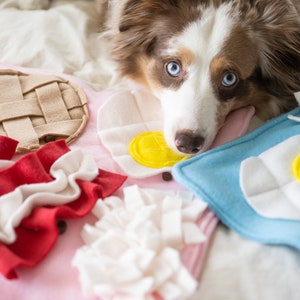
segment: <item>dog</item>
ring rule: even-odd
[[[167,143],[175,152],[195,155],[209,148],[227,116],[232,111],[251,104],[255,107],[258,118],[266,120],[297,107],[293,94],[300,89],[300,0],[126,0],[98,0],[98,7],[101,17],[103,29],[110,38],[113,58],[121,75],[142,84],[154,93],[161,102],[164,118],[164,135]]]

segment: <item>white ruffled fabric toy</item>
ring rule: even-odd
[[[186,244],[198,244],[206,241],[206,237],[199,228],[196,223],[207,207],[205,203],[194,197],[192,193],[184,191],[161,191],[149,189],[141,189],[134,185],[124,189],[124,201],[117,197],[109,197],[103,201],[99,200],[92,212],[100,219],[94,226],[85,225],[82,235],[86,245],[77,250],[72,264],[80,271],[80,280],[84,293],[88,295],[95,294],[104,300],[113,299],[125,300],[160,299],[162,296],[165,300],[180,299],[186,299],[196,290],[197,282],[182,263],[180,252]]]

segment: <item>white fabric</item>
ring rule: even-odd
[[[129,153],[129,145],[136,136],[144,132],[157,131],[162,131],[163,127],[162,118],[161,107],[158,99],[157,99],[148,92],[136,89],[131,91],[122,91],[111,96],[101,108],[98,113],[97,130],[100,137],[104,145],[110,152],[113,158],[119,165],[125,174],[135,178],[141,178],[150,176],[171,170],[171,167],[157,168],[148,168],[136,162]]]
[[[296,99],[299,104],[300,104],[300,92],[297,92],[294,94]]]
[[[240,182],[241,188],[248,203],[260,214],[267,217],[274,218],[296,219],[300,221],[300,181],[293,175],[292,168],[293,162],[300,153],[300,135],[297,135],[267,150],[257,157],[251,157],[242,162],[240,172]]]
[[[48,205],[57,206],[65,204],[74,201],[80,196],[81,190],[75,179],[80,179],[88,181],[92,181],[98,174],[98,168],[93,158],[88,155],[83,155],[80,150],[75,150],[69,152],[58,159],[50,168],[50,174],[54,180],[50,182],[46,183],[25,184],[20,186],[11,192],[0,197],[0,240],[7,244],[13,243],[16,239],[15,229],[25,217],[29,216],[31,212],[35,207]]]
[[[192,277],[181,262],[179,250],[189,243],[196,244],[205,242],[206,238],[196,224],[207,205],[188,192],[173,192],[145,189],[141,189],[136,186],[131,186],[124,189],[124,201],[114,196],[98,201],[93,211],[99,219],[94,226],[85,225],[82,236],[87,245],[78,250],[73,260],[73,265],[79,269],[81,283],[85,294],[96,294],[104,300],[109,299],[153,299],[152,292],[157,292],[167,300],[186,299],[195,291],[197,284],[196,280]]]
[[[115,73],[112,65],[104,54],[107,52],[107,43],[103,43],[99,38],[97,16],[93,0],[52,0],[51,8],[47,11],[39,10],[25,11],[17,9],[19,8],[18,0],[0,0],[0,26],[1,30],[0,37],[0,55],[1,61],[9,64],[38,68],[51,69],[56,71],[73,75],[89,82],[96,88],[106,88],[113,80]]]

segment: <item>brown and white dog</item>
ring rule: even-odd
[[[164,115],[164,130],[165,138],[170,147],[180,152],[194,154],[202,152],[208,149],[229,112],[247,105],[255,106],[258,118],[265,120],[297,106],[293,93],[300,90],[300,0],[119,0],[100,0],[98,4],[113,46],[112,53],[121,74],[145,85],[160,99]]]

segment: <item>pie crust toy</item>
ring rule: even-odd
[[[27,74],[10,69],[0,70],[0,135],[7,136],[18,141],[17,153],[21,153],[35,151],[48,142],[63,139],[70,143],[77,138],[84,128],[88,119],[87,99],[82,89],[74,85],[67,80],[54,75],[32,74]]]

